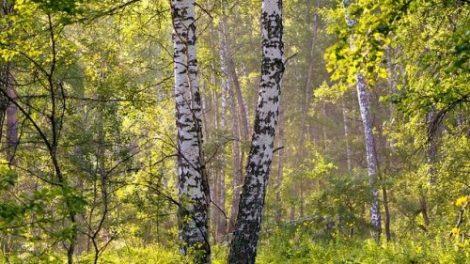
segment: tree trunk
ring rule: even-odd
[[[437,143],[435,139],[438,136],[436,135],[439,131],[439,128],[435,129],[432,128],[435,126],[436,119],[435,121],[437,115],[436,110],[432,110],[427,114],[428,132],[428,143],[426,153],[427,162],[429,167],[428,173],[429,177],[429,184],[431,185],[435,185],[436,181],[436,171],[435,164],[437,160],[437,152],[438,148]]]
[[[228,231],[229,233],[233,233],[238,210],[240,195],[240,187],[242,180],[242,166],[243,168],[240,142],[241,140],[240,134],[242,134],[245,141],[247,136],[245,133],[248,133],[248,128],[243,128],[241,133],[240,133],[239,116],[247,115],[243,103],[243,98],[237,95],[238,103],[243,107],[239,107],[239,111],[237,112],[235,101],[235,94],[234,90],[240,90],[238,79],[235,70],[231,71],[229,62],[231,58],[227,41],[227,37],[225,17],[223,17],[219,24],[219,30],[222,34],[220,36],[220,52],[222,71],[224,75],[224,88],[227,92],[230,99],[230,106],[232,118],[232,135],[233,139],[232,154],[232,168],[233,172],[232,185],[233,189],[231,209]],[[242,122],[247,122],[246,119]]]
[[[222,17],[220,22],[219,29],[221,32],[221,50],[223,58],[223,61],[227,77],[230,78],[231,85],[234,90],[237,99],[239,115],[241,126],[241,133],[243,140],[247,141],[249,138],[249,127],[248,116],[245,102],[243,96],[241,88],[235,66],[230,45],[230,39],[229,34],[227,29],[227,25],[225,17]]]
[[[7,126],[7,145],[8,143],[7,153],[8,161],[10,165],[17,165],[17,162],[15,158],[15,155],[18,144],[18,126],[17,107],[12,101],[16,101],[17,97],[14,81],[11,75],[11,71],[8,72],[7,94],[11,101],[9,102],[6,110]]]
[[[370,107],[366,82],[364,77],[360,72],[356,72],[356,87],[361,117],[363,125],[366,151],[367,164],[369,180],[371,191],[371,201],[372,203],[370,211],[371,222],[373,229],[373,237],[378,242],[380,241],[381,229],[381,215],[380,211],[378,189],[377,185],[378,171],[378,163],[375,138],[374,139],[373,130],[372,117],[370,111]],[[349,1],[343,1],[345,12],[345,18],[347,25],[352,29],[357,22],[349,17],[348,7],[350,3]],[[351,35],[350,44],[352,50],[354,40]]]
[[[180,238],[183,243],[181,247],[181,252],[187,256],[190,252],[196,263],[210,263],[210,249],[208,231],[208,211],[210,198],[208,184],[206,177],[202,146],[203,142],[202,136],[201,107],[201,97],[198,86],[197,77],[197,72],[195,22],[195,5],[194,0],[171,0],[171,10],[174,29],[173,39],[174,49],[174,64],[176,111],[176,124],[178,132],[177,142],[178,148],[177,171],[178,181]]]
[[[299,140],[298,162],[301,163],[306,156],[305,143],[305,138],[308,131],[308,125],[307,118],[310,105],[310,101],[312,96],[313,70],[314,66],[314,48],[316,43],[316,39],[318,26],[318,16],[316,12],[313,16],[313,25],[311,38],[308,43],[309,55],[308,60],[309,62],[307,70],[304,88],[304,95],[301,115],[300,117],[301,127],[300,131]],[[303,175],[300,175],[300,179],[299,190],[300,194],[299,209],[300,218],[304,216],[304,203],[303,194],[304,192]],[[311,18],[309,12],[307,12],[307,18],[308,24],[310,24]],[[310,8],[310,1],[308,1],[307,7]]]
[[[275,183],[275,195],[277,204],[276,208],[275,217],[276,222],[280,225],[282,218],[282,210],[283,212],[282,204],[281,189],[283,178],[284,161],[283,152],[284,130],[283,124],[284,118],[284,110],[280,104],[279,109],[279,126],[278,149],[279,147],[278,154],[278,160],[277,175]]]
[[[387,190],[385,186],[383,186],[382,189],[383,199],[385,215],[385,224],[384,222],[386,239],[387,241],[391,241],[391,231],[390,227],[391,221],[391,217],[390,213],[389,204],[388,194]]]
[[[367,89],[364,78],[361,74],[356,74],[356,85],[359,104],[361,116],[363,124],[366,152],[368,172],[369,180],[372,194],[371,221],[374,231],[374,238],[377,242],[380,240],[381,228],[381,218],[377,186],[378,164],[375,140],[373,133],[372,117],[370,111]]]
[[[216,234],[215,239],[217,243],[221,242],[225,236],[227,231],[227,220],[225,214],[225,166],[226,162],[225,157],[225,145],[223,141],[220,146],[220,153],[217,158],[218,163],[216,168],[218,173],[217,190],[217,201],[216,199],[217,206],[216,210],[217,214],[217,219]],[[220,121],[220,125],[219,130],[225,133],[226,129],[226,125],[227,107],[226,103],[227,95],[229,88],[229,83],[223,80],[221,96],[220,100],[221,104]]]
[[[0,105],[0,140],[5,118],[7,122],[6,137],[7,144],[6,153],[7,158],[10,165],[17,165],[15,158],[15,154],[18,143],[18,127],[17,108],[14,102],[17,98],[15,80],[13,79],[12,68],[12,62],[4,62],[1,68],[0,85],[1,89],[6,92],[7,96],[1,96]],[[14,1],[3,1],[0,12],[0,17],[3,18],[14,13]],[[6,27],[11,27],[11,22],[7,22],[10,24]]]
[[[232,233],[234,231],[235,223],[238,213],[240,197],[240,191],[242,180],[242,159],[240,143],[240,135],[239,130],[238,117],[233,100],[231,100],[232,118],[232,131],[233,137],[232,156],[233,177],[232,182],[233,190],[230,219],[230,223],[228,232]],[[233,92],[229,92],[231,98],[233,98]]]
[[[283,59],[282,22],[282,0],[262,0],[262,46],[263,54],[259,96],[254,125],[254,130],[247,168],[247,173],[243,187],[234,235],[231,245],[229,256],[229,263],[254,263],[255,259],[267,184],[273,156],[274,139],[278,116],[281,84],[284,67]]]
[[[347,110],[344,104],[344,100],[342,98],[341,102],[342,110],[343,123],[344,127],[344,132],[346,152],[347,170],[348,173],[351,173],[352,169],[352,164],[351,160],[352,158],[352,154],[349,142],[349,126],[347,114]]]

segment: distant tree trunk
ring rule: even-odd
[[[15,154],[18,143],[18,127],[17,108],[14,102],[17,98],[16,87],[12,72],[12,62],[4,62],[1,68],[0,85],[1,89],[6,92],[7,96],[1,96],[0,105],[0,132],[3,131],[3,126],[6,116],[6,139],[7,143],[6,154],[8,161],[10,165],[17,165]],[[0,17],[3,18],[13,13],[15,1],[3,1],[0,9]],[[8,27],[12,26],[10,21]],[[0,140],[1,138],[1,132],[0,133]]]
[[[429,167],[428,173],[429,177],[429,185],[435,185],[436,181],[436,171],[435,164],[437,160],[437,154],[438,148],[436,140],[437,135],[439,128],[434,128],[437,122],[436,119],[437,114],[436,110],[432,110],[427,114],[428,134],[428,141],[426,153],[427,162]]]
[[[291,205],[291,207],[289,211],[289,219],[291,223],[294,223],[295,221],[295,205]]]
[[[348,173],[351,173],[352,169],[352,161],[351,163],[352,155],[351,150],[349,142],[349,126],[347,114],[347,110],[344,104],[344,100],[343,99],[341,100],[342,114],[343,120],[344,132],[346,152],[347,169]]]
[[[356,79],[357,83],[356,85],[362,121],[363,123],[364,135],[366,150],[368,173],[372,195],[371,218],[371,222],[374,229],[374,237],[376,241],[380,241],[381,227],[381,218],[378,193],[377,187],[378,163],[375,140],[373,133],[372,117],[370,111],[367,89],[364,78],[361,74],[357,74]]]
[[[278,224],[280,224],[282,219],[282,212],[283,210],[282,205],[281,188],[283,180],[284,159],[283,154],[284,129],[283,125],[284,119],[284,109],[280,104],[279,109],[279,125],[278,146],[279,150],[278,151],[278,160],[277,175],[275,183],[275,194],[277,206],[275,212],[275,219]]]
[[[217,206],[216,210],[217,214],[217,219],[216,234],[215,239],[217,243],[221,242],[225,236],[227,231],[227,220],[225,216],[225,166],[226,162],[225,155],[225,145],[223,141],[220,146],[220,153],[217,157],[218,164],[217,165],[218,178],[216,191],[217,193],[217,201],[216,199]],[[230,89],[229,84],[226,80],[222,80],[222,89],[220,101],[221,102],[220,123],[219,130],[225,133],[226,129],[227,103],[227,98],[228,90]]]
[[[438,148],[436,140],[437,135],[435,134],[439,133],[439,127],[435,128],[436,117],[437,113],[434,109],[427,113],[426,117],[426,121],[428,125],[428,139],[426,153],[426,157],[429,168],[428,171],[428,181],[431,186],[436,185],[436,169],[435,164],[437,161],[437,154]],[[420,210],[423,217],[424,223],[426,227],[430,224],[429,211],[426,192],[423,187],[420,191],[419,196]]]
[[[227,75],[230,79],[231,85],[235,92],[234,92],[237,99],[239,115],[241,126],[241,134],[244,140],[249,140],[249,129],[248,114],[246,109],[246,105],[244,100],[235,65],[230,45],[230,38],[229,34],[227,30],[227,25],[225,17],[222,17],[220,23],[219,28],[221,32],[221,49],[223,49],[223,59],[225,70]]]
[[[178,176],[179,212],[180,238],[183,243],[181,247],[182,253],[186,255],[191,253],[196,263],[210,263],[210,249],[208,231],[208,212],[210,196],[205,170],[204,158],[202,146],[203,142],[202,135],[201,108],[202,104],[197,79],[195,8],[194,0],[171,0],[171,10],[174,29],[173,39],[174,51],[174,65],[176,108],[176,122],[178,133],[177,142],[178,148],[177,171]]]
[[[234,138],[233,143],[232,152],[232,156],[233,177],[232,181],[233,191],[231,209],[229,231],[231,233],[233,232],[235,227],[235,222],[238,214],[240,195],[240,190],[242,182],[242,159],[240,143],[240,137],[237,112],[235,109],[234,101],[231,99],[232,119],[232,133]],[[229,93],[232,99],[233,92]]]
[[[325,151],[328,149],[328,140],[327,129],[325,125],[325,124],[322,125],[323,147]],[[326,104],[324,101],[322,104],[322,113],[325,120],[328,120],[328,116],[326,108]]]
[[[391,241],[391,231],[390,227],[391,221],[391,217],[390,213],[389,204],[388,194],[387,190],[385,186],[383,186],[382,189],[383,199],[385,215],[385,224],[384,222],[385,228],[386,240],[389,241]]]
[[[229,70],[230,66],[228,62],[231,60],[227,41],[227,37],[225,17],[223,17],[219,24],[219,30],[222,34],[220,36],[220,51],[222,71],[224,75],[224,88],[228,93],[232,118],[232,134],[233,138],[232,155],[232,166],[233,174],[232,183],[233,191],[231,208],[230,219],[228,229],[229,234],[233,232],[238,211],[240,195],[240,187],[242,180],[242,156],[240,143],[241,139],[240,134],[243,134],[243,137],[248,136],[244,133],[248,133],[248,129],[243,128],[243,133],[240,133],[239,116],[246,115],[244,105],[237,111],[234,97],[235,99],[235,94],[234,90],[239,90],[238,77],[233,68],[233,71]],[[238,96],[237,96],[239,104],[243,102],[243,98]],[[238,85],[238,89],[234,87]],[[245,119],[243,122],[247,122]]]
[[[10,76],[6,79],[8,80],[7,89],[7,93],[11,101],[9,102],[8,106],[6,110],[7,124],[7,145],[8,143],[7,154],[8,160],[10,165],[17,165],[17,162],[15,158],[15,155],[18,144],[18,126],[17,107],[12,101],[16,101],[17,97],[14,80],[11,75],[11,71],[7,74]]]
[[[256,112],[252,142],[247,167],[247,173],[243,187],[233,240],[232,239],[229,256],[229,263],[254,263],[259,235],[268,179],[273,156],[275,131],[277,124],[282,76],[284,71],[282,34],[283,30],[282,19],[282,0],[262,0],[262,46],[263,54],[259,96],[259,101]]]
[[[307,69],[305,82],[303,94],[304,98],[303,99],[302,111],[300,114],[300,121],[301,125],[299,139],[299,143],[298,148],[299,148],[297,161],[301,163],[306,156],[305,143],[305,138],[308,133],[308,125],[307,118],[310,105],[310,101],[312,96],[312,92],[314,61],[314,49],[316,44],[316,40],[318,25],[318,16],[316,10],[313,16],[312,34],[308,44],[309,54],[308,61],[309,61]],[[300,217],[304,217],[304,202],[303,195],[304,191],[303,176],[301,174],[299,188],[300,196],[299,211]],[[311,19],[310,12],[308,12],[307,17],[308,24],[310,24]],[[309,0],[307,5],[310,9],[311,1]]]
[[[391,241],[392,238],[390,224],[391,226],[391,215],[389,205],[389,199],[387,187],[388,186],[384,185],[382,187],[383,200],[385,217],[385,221],[384,225],[385,229],[385,233],[387,241]],[[396,90],[395,77],[396,79],[395,68],[392,61],[392,48],[388,46],[386,50],[387,66],[388,77],[387,79],[389,87],[389,94],[394,94]],[[384,140],[384,148],[386,152],[388,169],[390,171],[392,167],[391,154],[392,156],[392,146],[388,140],[384,137],[383,142]],[[390,101],[388,109],[388,117],[391,121],[393,117],[393,112],[394,110],[392,101],[391,103]],[[383,128],[381,133],[383,136]],[[382,176],[385,177],[385,175]]]
[[[372,195],[371,196],[371,201],[372,203],[370,211],[371,223],[373,227],[373,236],[376,241],[380,241],[381,230],[381,217],[377,184],[378,172],[378,163],[375,139],[373,133],[373,129],[372,116],[370,112],[370,107],[366,82],[364,77],[359,71],[356,75],[356,87],[361,117],[363,125],[364,135],[369,181]],[[343,2],[345,10],[345,17],[347,25],[352,29],[357,22],[349,17],[348,7],[350,3],[348,0],[344,0]],[[353,38],[351,37],[350,41],[351,49],[353,46]]]

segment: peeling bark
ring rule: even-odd
[[[229,256],[229,263],[254,263],[255,261],[257,247],[268,179],[273,156],[274,144],[274,139],[278,118],[281,83],[282,76],[284,71],[282,34],[283,30],[282,19],[282,0],[262,0],[262,46],[263,54],[259,96],[254,125],[254,130],[247,167],[247,172],[240,200],[239,211],[235,227],[234,237],[232,241]]]

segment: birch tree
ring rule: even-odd
[[[197,72],[196,47],[195,4],[194,0],[172,0],[171,5],[172,19],[174,30],[173,36],[174,54],[174,68],[176,108],[177,141],[178,153],[177,164],[179,207],[180,238],[182,242],[181,250],[184,255],[194,254],[195,263],[210,263],[210,247],[208,239],[208,214],[209,200],[208,185],[205,173],[202,145],[202,129],[201,96],[198,89]]]
[[[369,98],[366,81],[363,75],[358,71],[355,76],[356,80],[356,88],[363,127],[367,162],[367,167],[371,192],[371,201],[372,203],[370,211],[371,223],[373,227],[373,235],[375,240],[379,241],[381,233],[381,216],[379,204],[379,197],[377,185],[378,171],[378,163],[375,139],[373,133],[373,129],[372,116],[370,112],[370,107]],[[351,19],[348,13],[348,8],[350,4],[349,0],[344,0],[343,2],[345,10],[345,17],[348,28],[353,29],[356,23],[355,19]],[[354,49],[353,43],[354,39],[350,36],[350,49]]]
[[[274,151],[274,137],[278,119],[281,82],[284,70],[283,55],[283,44],[282,35],[283,31],[282,14],[282,0],[262,0],[262,63],[259,95],[254,124],[254,131],[247,166],[247,172],[243,186],[233,240],[232,239],[229,256],[229,263],[254,263],[255,259],[267,184]]]

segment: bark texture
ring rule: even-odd
[[[247,167],[247,172],[240,200],[239,211],[229,255],[229,263],[255,263],[257,244],[260,230],[261,220],[270,168],[273,156],[275,131],[278,120],[281,81],[284,69],[282,31],[283,33],[282,16],[282,0],[262,0],[262,48],[263,52],[259,96],[254,125],[254,130]]]
[[[179,212],[180,238],[183,242],[181,248],[183,255],[191,254],[196,263],[210,263],[210,249],[208,231],[208,224],[209,190],[205,172],[202,145],[202,124],[201,97],[198,86],[197,77],[196,43],[195,24],[195,5],[194,0],[171,0],[171,7],[174,30],[173,38],[174,50],[174,64],[176,111],[176,122],[178,133],[177,143],[178,147],[177,172],[178,178],[178,190],[180,205]]]

